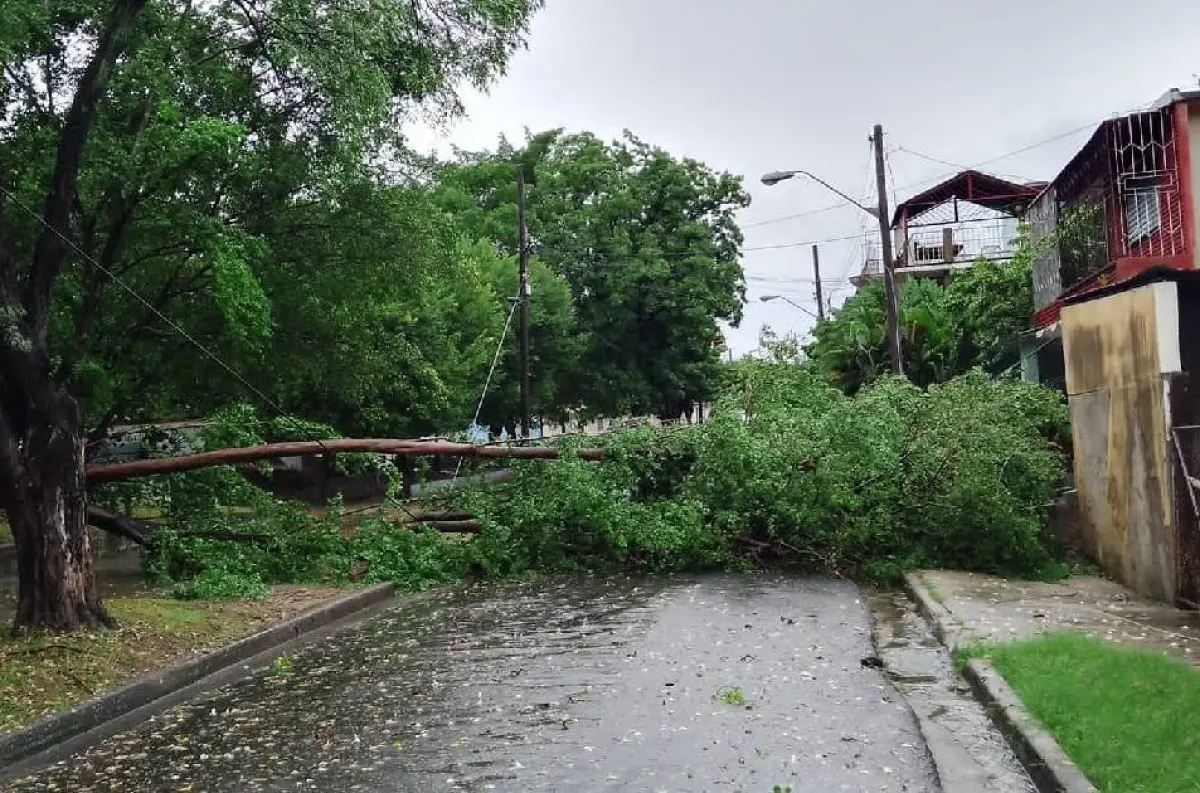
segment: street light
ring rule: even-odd
[[[765,295],[760,297],[760,301],[765,303],[777,300],[781,300],[789,304],[795,308],[807,314],[820,322],[820,317],[804,306],[795,302],[787,297],[782,295]]]
[[[820,184],[876,219],[880,226],[881,242],[881,252],[883,257],[887,331],[892,370],[894,374],[904,377],[902,344],[899,326],[899,310],[894,280],[892,248],[886,192],[885,164],[883,148],[883,131],[881,125],[876,125],[871,139],[874,148],[879,206],[877,210],[866,206],[812,173],[804,170],[775,171],[762,175],[761,180],[764,185],[771,186],[799,175],[805,176]]]
[[[799,175],[807,177],[820,184],[860,209],[878,219],[879,215],[878,210],[864,205],[824,180],[805,170],[791,170],[789,171],[775,171],[764,174],[761,178],[762,183],[767,186],[772,186]]]

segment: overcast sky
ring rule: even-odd
[[[894,188],[901,200],[956,169],[918,157],[903,148],[952,163],[972,166],[1039,143],[1027,151],[982,165],[980,170],[1032,180],[1052,178],[1101,119],[1153,101],[1170,87],[1195,87],[1200,66],[1200,3],[1196,0],[1013,0],[1001,3],[859,0],[550,0],[533,24],[529,50],[514,57],[508,74],[486,94],[466,94],[467,117],[446,130],[413,129],[413,145],[448,153],[450,143],[469,149],[492,148],[501,134],[520,141],[524,128],[586,130],[612,139],[628,128],[650,143],[745,177],[754,203],[742,215],[749,302],[742,327],[727,334],[736,355],[755,349],[761,325],[804,334],[812,323],[805,314],[780,301],[762,304],[760,296],[779,293],[813,307],[810,247],[770,247],[857,236],[821,245],[822,274],[838,303],[852,290],[845,278],[862,267],[863,237],[873,221],[851,206],[783,221],[781,217],[828,207],[839,200],[818,186],[794,180],[766,189],[757,179],[764,171],[807,168],[854,196],[872,192],[868,138],[873,123],[884,124]]]

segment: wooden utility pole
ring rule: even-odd
[[[528,263],[528,240],[526,218],[525,182],[523,167],[518,165],[516,174],[518,193],[519,304],[521,385],[520,383],[522,435],[526,439],[532,438],[531,427],[530,360],[530,297]]]
[[[818,321],[823,321],[825,317],[820,271],[819,256],[819,248],[816,244],[812,246],[813,268],[816,297]]]
[[[881,251],[885,289],[887,336],[892,373],[897,375],[904,376],[901,340],[898,315],[898,308],[894,274],[894,264],[885,170],[883,129],[881,125],[875,124],[872,139],[874,145],[878,198],[878,215],[881,237]]]

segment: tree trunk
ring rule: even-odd
[[[84,440],[75,402],[61,395],[51,403],[49,410],[30,410],[14,436],[20,440],[0,454],[0,502],[6,511],[17,549],[19,586],[17,610],[13,626],[14,633],[44,629],[63,631],[114,624],[101,603],[96,590],[92,547],[86,519],[87,509],[84,470]]]

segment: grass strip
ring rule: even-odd
[[[1099,790],[1109,793],[1200,793],[1200,670],[1155,652],[1130,649],[1074,633],[1054,633],[1030,640],[1000,645],[977,645],[964,650],[964,656],[988,658],[1036,717]]]
[[[19,728],[46,714],[79,703],[158,668],[166,667],[191,655],[214,649],[344,593],[334,587],[276,587],[266,599],[216,602],[182,602],[165,596],[107,598],[104,604],[121,625],[116,631],[62,635],[38,635],[14,638],[5,630],[0,636],[0,734]]]

